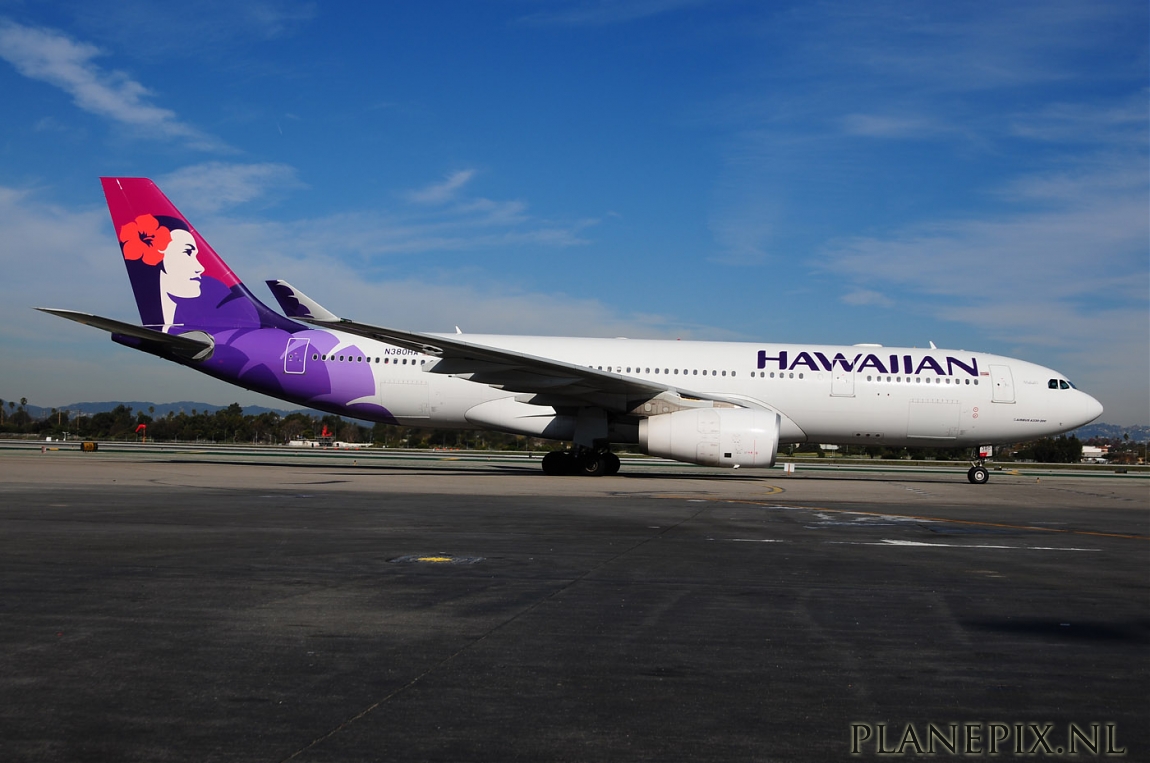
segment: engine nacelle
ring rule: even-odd
[[[778,414],[759,410],[740,408],[701,408],[684,410],[654,416],[640,420],[639,435],[640,445],[647,454],[701,465],[727,467],[769,467],[774,465],[778,448],[780,425]]]

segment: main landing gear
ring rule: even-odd
[[[571,475],[592,476],[609,476],[617,474],[620,468],[620,460],[616,455],[605,449],[601,450],[577,447],[572,451],[553,451],[543,458],[542,465],[544,473],[551,476]]]

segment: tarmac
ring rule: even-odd
[[[986,486],[969,485],[962,470],[733,471],[627,461],[617,478],[545,477],[535,459],[342,455],[338,458],[152,450],[89,453],[0,449],[0,761],[811,761],[975,757],[998,759],[1150,759],[1150,482],[1145,475],[1102,473],[994,474]]]

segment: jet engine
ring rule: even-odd
[[[769,467],[774,465],[779,442],[780,422],[778,413],[742,408],[703,408],[682,410],[641,419],[639,429],[639,443],[647,454],[701,465],[727,467]]]

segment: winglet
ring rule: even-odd
[[[294,287],[285,281],[279,280],[268,280],[266,282],[273,295],[288,318],[306,319],[314,321],[335,323],[340,321],[339,317],[326,309]]]

